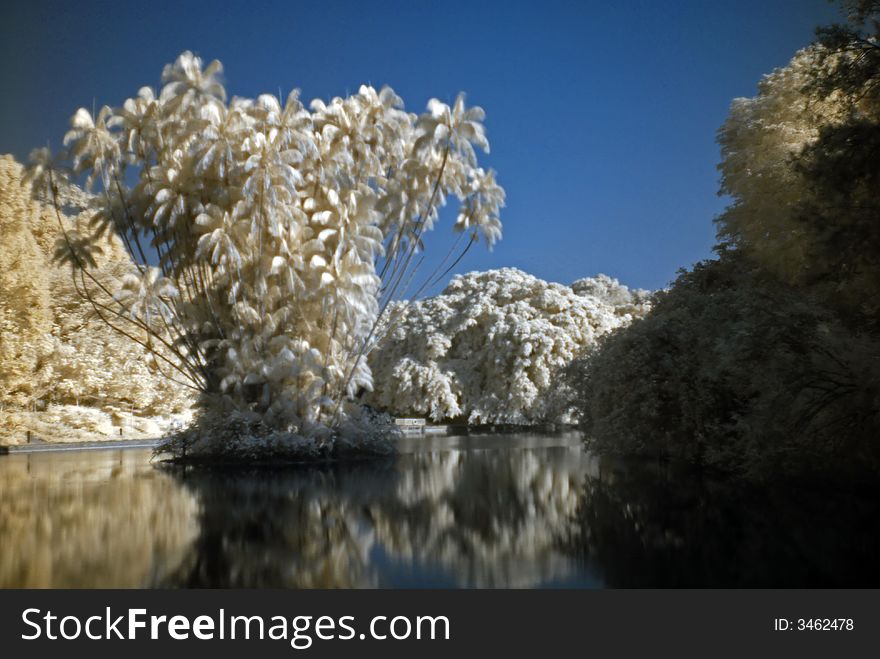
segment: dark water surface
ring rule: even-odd
[[[787,485],[753,486],[697,478],[660,467],[601,461],[583,450],[578,435],[514,435],[412,438],[403,441],[397,459],[350,465],[244,471],[173,471],[151,465],[149,451],[120,450],[0,456],[0,587],[709,587],[880,586],[877,497],[849,492]]]

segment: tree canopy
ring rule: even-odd
[[[763,77],[754,98],[736,99],[718,136],[721,147],[721,193],[731,196],[731,203],[717,219],[718,257],[681,272],[668,291],[658,292],[650,314],[608,337],[597,352],[575,361],[567,371],[592,446],[604,452],[671,457],[756,477],[805,472],[876,474],[880,469],[880,454],[876,441],[880,428],[880,211],[876,194],[880,180],[880,21],[880,3],[873,0],[846,3],[851,23],[818,29],[816,43],[796,53],[789,64]]]
[[[389,319],[390,328],[385,339],[371,357],[371,366],[377,378],[375,390],[365,398],[370,404],[396,414],[426,416],[436,421],[462,420],[470,424],[522,424],[571,422],[563,399],[554,394],[560,370],[579,354],[592,349],[602,335],[644,315],[650,307],[647,291],[629,289],[605,275],[575,281],[570,287],[542,280],[514,268],[456,275],[441,295],[397,307]]]
[[[720,244],[744,250],[761,267],[853,314],[863,314],[869,320],[880,312],[880,212],[876,192],[880,183],[880,50],[879,2],[863,0],[844,5],[850,10],[851,24],[819,28],[816,43],[796,54],[788,66],[776,70],[762,79],[756,98],[734,100],[729,117],[718,135],[722,150],[722,192],[731,196],[734,202],[716,219]]]
[[[201,393],[205,414],[237,417],[273,430],[326,441],[350,410],[346,399],[373,384],[366,356],[378,338],[376,325],[391,301],[411,291],[426,236],[450,194],[462,200],[454,228],[466,237],[462,250],[481,239],[491,246],[502,234],[498,215],[505,196],[493,173],[478,166],[475,148],[488,151],[481,108],[466,108],[463,94],[450,106],[433,98],[421,116],[404,112],[401,99],[389,88],[362,87],[355,95],[303,105],[296,90],[284,101],[272,95],[227,100],[219,61],[207,65],[187,51],[164,69],[159,93],[146,86],[116,109],[105,106],[94,116],[82,107],[73,116],[60,162],[84,177],[91,217],[90,232],[65,231],[57,254],[74,268],[80,291],[103,321],[153,352],[161,373]],[[94,274],[94,250],[102,236],[117,235],[135,266],[116,288]],[[68,203],[68,186],[53,155],[42,149],[34,153],[33,176],[57,209]]]

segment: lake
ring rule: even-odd
[[[282,587],[287,588],[384,587],[777,587],[878,586],[878,499],[853,492],[780,484],[760,486],[702,478],[668,466],[603,460],[584,451],[578,434],[524,434],[410,437],[400,441],[400,455],[393,459],[347,464],[254,470],[181,470],[158,466],[146,450],[108,450],[0,456],[0,587]]]

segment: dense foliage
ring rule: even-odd
[[[49,287],[46,270],[34,266],[41,261],[40,249],[29,227],[39,213],[39,208],[21,186],[21,171],[10,157],[2,157],[0,161],[0,232],[4,245],[0,252],[0,406],[26,406],[32,402],[36,393],[33,376],[39,359],[47,350],[45,336],[50,332],[51,316],[49,309]]]
[[[274,447],[282,437],[328,443],[354,410],[349,397],[373,383],[365,357],[377,339],[375,328],[389,302],[404,294],[418,264],[417,253],[449,194],[462,200],[455,228],[469,238],[464,249],[481,237],[490,245],[500,237],[499,210],[505,198],[492,173],[477,166],[475,147],[488,150],[480,108],[465,108],[461,94],[452,106],[431,99],[424,115],[407,114],[393,91],[364,86],[354,95],[304,107],[295,90],[284,102],[272,95],[227,100],[217,60],[204,67],[200,59],[187,51],[163,70],[161,92],[145,87],[119,108],[104,107],[95,116],[81,108],[72,119],[63,161],[84,177],[93,212],[90,232],[65,231],[58,257],[73,265],[79,290],[102,320],[152,352],[163,375],[199,392],[209,430],[226,418],[237,418],[235,426],[272,434]],[[124,244],[135,267],[116,288],[94,273],[93,249],[105,234],[114,234]],[[57,209],[66,186],[50,153],[36,152],[34,174]],[[235,449],[233,445],[217,446],[217,434],[193,434],[191,450]]]
[[[669,291],[659,293],[650,315],[609,336],[600,349],[574,362],[568,370],[593,447],[601,452],[677,458],[759,477],[816,469],[880,469],[880,446],[876,441],[880,420],[880,339],[848,328],[831,310],[814,302],[795,289],[751,270],[741,255],[725,252],[719,260],[707,261],[682,274]]]
[[[880,227],[876,192],[880,183],[880,96],[877,83],[880,75],[880,46],[855,32],[839,28],[820,31],[821,41],[797,53],[789,65],[764,77],[755,98],[734,100],[729,117],[718,136],[722,149],[722,192],[731,196],[734,202],[717,219],[720,243],[746,251],[758,267],[852,315],[875,316],[880,309]]]
[[[0,157],[0,385],[0,441],[8,443],[24,442],[29,431],[35,437],[64,441],[112,437],[142,435],[157,437],[173,422],[172,416],[186,411],[193,401],[187,389],[160,376],[150,362],[150,356],[137,344],[120,335],[95,318],[91,306],[77,295],[69,268],[52,264],[54,247],[61,230],[51,209],[31,199],[29,188],[23,181],[24,169],[9,156]],[[119,284],[132,266],[121,245],[106,239],[96,257],[94,272],[104,281]],[[87,223],[88,215],[77,218],[61,217],[70,232]]]
[[[544,281],[512,267],[456,276],[440,295],[397,307],[389,317],[390,328],[384,341],[371,356],[370,365],[376,377],[376,389],[364,398],[370,404],[398,415],[427,416],[436,421],[457,421],[472,424],[524,424],[570,421],[564,397],[557,397],[554,385],[562,368],[580,354],[594,347],[600,336],[643,315],[649,307],[647,291],[631,290],[605,275],[578,280],[570,286]]]
[[[574,362],[568,372],[591,443],[600,450],[618,453],[673,457],[754,476],[814,471],[880,472],[880,240],[877,193],[880,176],[880,105],[879,2],[863,1],[853,5],[855,24],[820,29],[818,43],[796,54],[789,65],[765,77],[755,98],[734,100],[729,117],[720,132],[722,189],[733,203],[717,218],[719,259],[702,263],[678,277],[669,290],[658,294],[652,313],[608,338],[598,352]]]

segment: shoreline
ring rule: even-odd
[[[0,456],[15,454],[23,454],[74,451],[140,449],[155,448],[168,438],[125,439],[90,440],[75,442],[57,442],[41,440],[29,443],[6,445],[0,444]],[[569,424],[539,424],[528,426],[518,426],[510,424],[491,424],[472,426],[454,424],[446,425],[425,425],[417,428],[400,428],[402,436],[409,439],[421,437],[457,434],[463,435],[502,434],[513,432],[541,431],[548,432],[562,432],[575,429]]]
[[[43,442],[13,445],[0,445],[0,456],[4,455],[69,451],[108,450],[154,448],[166,440],[159,438],[153,439],[103,440],[79,442]]]

